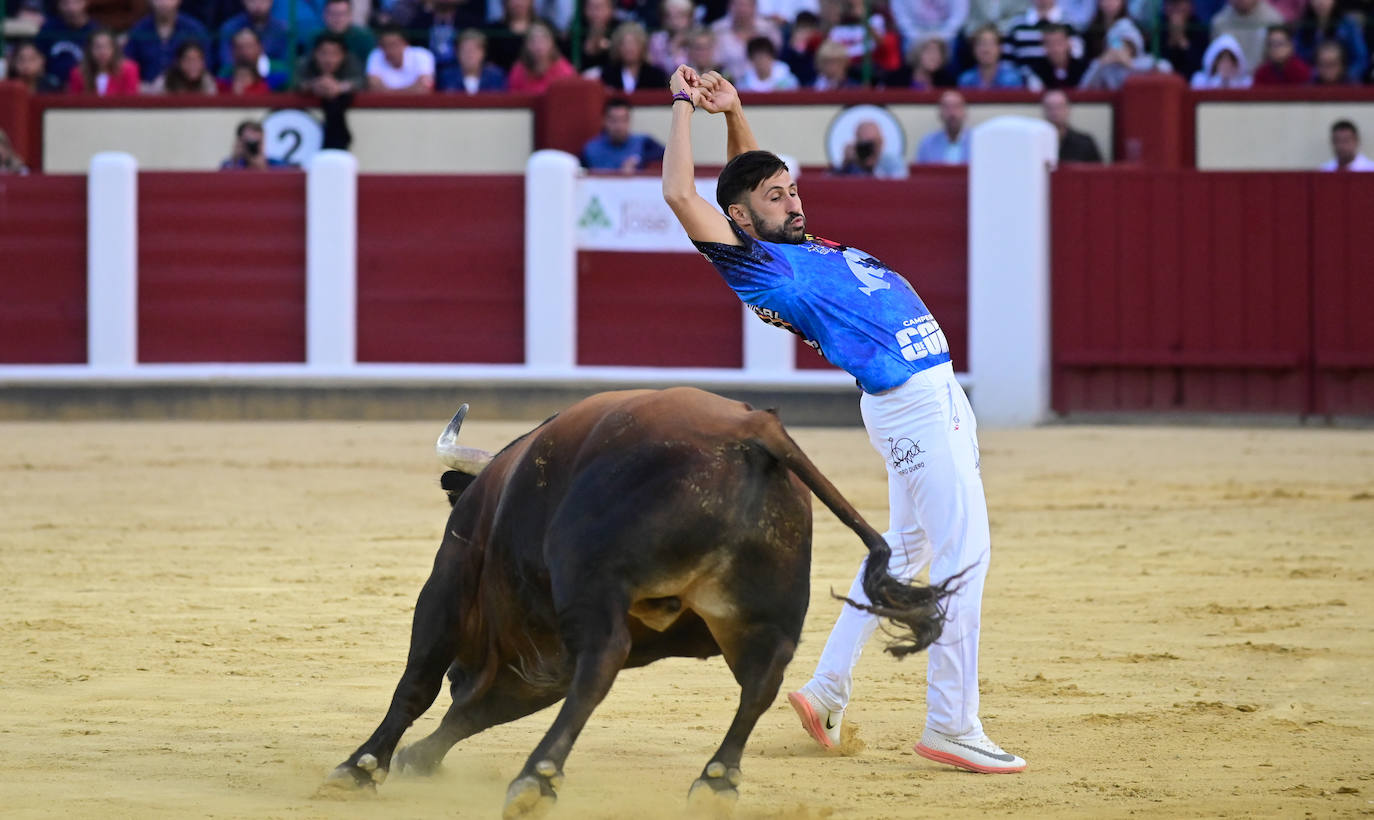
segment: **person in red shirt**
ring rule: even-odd
[[[554,80],[576,76],[576,70],[559,51],[553,31],[546,23],[537,22],[530,25],[520,57],[510,72],[508,84],[509,91],[543,93]]]
[[[1305,85],[1310,83],[1312,77],[1310,68],[1295,52],[1292,34],[1286,26],[1276,25],[1269,28],[1266,35],[1265,60],[1254,72],[1254,85]]]
[[[88,39],[82,61],[70,71],[68,89],[74,93],[92,93],[104,96],[135,95],[140,92],[138,67],[133,61],[127,60],[116,46],[111,32],[105,29],[96,29]]]

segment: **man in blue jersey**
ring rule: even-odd
[[[953,374],[946,337],[909,282],[867,253],[808,235],[798,188],[780,158],[759,150],[732,85],[714,72],[703,75],[684,65],[671,76],[672,122],[663,165],[663,195],[693,242],[736,293],[761,319],[796,332],[830,361],[853,375],[862,389],[861,412],[873,446],[887,463],[889,482],[891,572],[908,581],[929,564],[932,585],[955,579],[942,638],[929,649],[926,725],[916,752],[929,759],[977,772],[1008,773],[1024,770],[1026,761],[1004,751],[987,737],[980,722],[977,666],[981,600],[989,559],[990,537],[973,413]],[[825,748],[838,745],[843,712],[851,696],[853,667],[879,619],[846,605],[831,632],[813,679],[788,698],[809,734]],[[695,192],[689,121],[697,107],[726,117],[728,162],[718,179],[717,201],[726,218]],[[865,603],[861,570],[848,596]]]

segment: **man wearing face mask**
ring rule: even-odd
[[[253,120],[245,120],[236,127],[236,137],[231,156],[220,165],[221,170],[263,170],[284,166],[282,162],[266,157],[264,147],[264,132],[261,124]]]

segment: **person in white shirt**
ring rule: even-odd
[[[1364,172],[1374,171],[1374,161],[1364,155],[1360,150],[1360,140],[1358,130],[1354,123],[1348,120],[1341,120],[1334,123],[1331,127],[1330,137],[1334,158],[1321,166],[1321,170],[1330,172],[1341,171]]]
[[[799,82],[785,63],[777,60],[776,47],[767,37],[760,36],[749,41],[747,45],[747,54],[750,67],[739,80],[737,88],[744,91],[765,92],[797,90]]]
[[[368,90],[397,92],[430,93],[435,87],[435,59],[433,53],[426,48],[409,45],[400,27],[388,26],[379,30],[378,45],[369,55],[366,66]]]

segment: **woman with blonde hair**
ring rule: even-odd
[[[647,60],[648,34],[644,26],[636,22],[624,22],[613,31],[610,62],[600,71],[600,79],[608,88],[630,92],[642,88],[653,88],[666,89],[668,85],[667,73]]]
[[[648,49],[649,61],[667,74],[676,70],[678,65],[689,64],[688,55],[688,40],[694,24],[694,4],[689,0],[664,0],[662,12],[663,27],[650,36]]]

